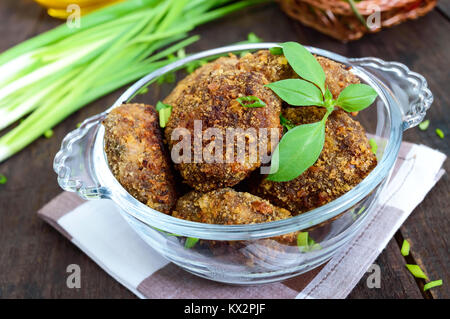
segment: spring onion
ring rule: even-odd
[[[16,121],[28,115],[25,120],[0,138],[0,162],[6,159],[22,149],[74,112],[89,103],[173,61],[172,55],[196,41],[198,37],[188,37],[187,34],[197,26],[219,18],[235,11],[267,0],[247,0],[236,2],[228,0],[126,0],[81,17],[81,28],[73,29],[65,24],[26,41],[0,54],[0,129],[4,129]]]
[[[5,175],[1,174],[0,175],[0,185],[5,184],[6,184],[7,180],[7,177]]]

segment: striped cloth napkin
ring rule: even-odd
[[[53,199],[38,212],[39,216],[45,220],[85,253],[115,279],[141,298],[207,298],[220,299],[233,298],[237,299],[292,298],[345,298],[359,281],[402,224],[445,172],[441,167],[447,155],[425,146],[403,142],[391,179],[382,195],[378,205],[370,218],[350,243],[343,248],[326,264],[309,272],[281,282],[257,286],[232,286],[203,279],[184,271],[161,256],[141,239],[121,217],[115,204],[109,200],[97,200],[85,202],[74,194],[65,192]]]

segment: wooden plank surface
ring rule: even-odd
[[[405,262],[395,241],[391,241],[375,263],[380,267],[380,288],[369,288],[367,284],[367,280],[372,273],[366,273],[359,283],[347,298],[354,299],[364,299],[373,298],[396,299],[400,298],[417,299],[421,299],[423,298],[422,294],[413,277],[405,271]]]
[[[60,192],[52,166],[52,159],[59,148],[61,139],[82,120],[103,110],[115,100],[123,90],[119,90],[75,113],[54,129],[54,136],[50,139],[41,138],[23,151],[4,163],[0,164],[0,173],[8,175],[8,183],[0,187],[0,244],[2,248],[0,256],[0,297],[59,298],[133,298],[132,294],[116,282],[74,246],[36,216],[36,211]],[[450,24],[441,12],[435,11],[416,21],[406,23],[392,29],[368,36],[355,43],[341,44],[315,31],[292,21],[281,12],[276,5],[267,5],[262,7],[246,10],[215,22],[198,28],[194,33],[202,35],[201,41],[191,47],[191,52],[224,45],[244,39],[249,32],[254,32],[268,41],[283,41],[292,40],[334,51],[343,55],[356,57],[375,56],[388,60],[395,60],[406,64],[426,77],[435,96],[435,102],[427,116],[431,121],[430,130],[423,132],[415,128],[405,133],[405,140],[417,143],[422,143],[449,153],[448,138],[440,140],[433,131],[438,127],[450,136],[447,110],[450,103],[448,93],[450,46],[448,31]],[[397,236],[408,238],[412,244],[412,255],[432,279],[444,278],[444,286],[433,291],[424,297],[450,298],[447,282],[450,278],[448,271],[448,215],[449,183],[445,175],[403,227]],[[0,5],[0,52],[35,34],[57,25],[59,21],[49,18],[42,9],[26,0],[1,0]],[[421,294],[418,286],[404,267],[405,262],[399,254],[397,242],[393,239],[377,261],[382,270],[382,289],[368,289],[364,277],[349,298],[392,298],[396,297],[420,298]],[[73,263],[80,265],[82,272],[82,288],[78,290],[66,288],[66,266]],[[447,160],[444,168],[450,168]]]
[[[446,0],[440,0],[437,5],[439,11],[443,14],[448,18],[450,18],[450,1]]]

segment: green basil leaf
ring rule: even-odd
[[[360,111],[366,108],[372,104],[375,100],[378,95],[375,90],[371,87],[367,85],[363,84],[351,84],[344,89],[340,94],[335,104],[339,106],[343,109],[348,112],[353,112]]]
[[[320,121],[315,123],[300,125],[290,130],[284,135],[273,154],[270,174],[267,179],[272,181],[281,182],[289,181],[296,178],[316,162],[323,148],[325,137],[325,121]]]
[[[289,104],[295,106],[323,106],[323,97],[321,91],[313,84],[309,82],[303,80],[297,79],[288,79],[264,85],[274,91],[280,98]]]
[[[321,66],[313,55],[304,47],[298,43],[294,42],[287,42],[282,44],[283,52],[290,65],[297,74],[302,78],[315,84],[320,88],[323,93],[325,93],[325,80],[326,78],[325,73]]]

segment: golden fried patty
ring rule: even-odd
[[[262,50],[252,54],[247,54],[239,60],[235,67],[245,70],[262,73],[266,77],[269,82],[274,82],[290,78],[298,78],[298,76],[289,65],[287,59],[282,55],[273,55],[267,50]],[[324,70],[326,77],[326,85],[330,90],[334,97],[337,98],[341,91],[350,84],[360,83],[359,78],[355,75],[347,68],[342,64],[331,60],[324,57],[316,56],[317,60]]]
[[[263,86],[269,82],[262,73],[235,68],[238,60],[235,56],[221,58],[198,69],[179,83],[173,91],[163,102],[172,105],[172,112],[165,131],[165,136],[171,150],[183,139],[172,134],[185,128],[190,134],[190,158],[185,157],[176,167],[187,184],[199,191],[204,192],[224,187],[232,187],[247,177],[250,173],[261,165],[259,151],[254,158],[249,149],[249,143],[257,143],[260,128],[275,129],[279,135],[281,131],[279,116],[281,109],[281,100],[269,89]],[[246,96],[256,96],[264,102],[266,106],[257,108],[243,107],[236,99]],[[196,121],[201,124],[200,136],[204,136],[200,151],[195,153],[194,129]],[[240,157],[237,146],[239,136],[244,140],[244,155]],[[204,133],[211,128],[218,130],[219,136],[205,136]],[[241,129],[241,132],[237,131],[227,139],[226,134],[228,129]],[[271,153],[271,146],[268,142],[267,155]]]
[[[262,50],[252,54],[247,54],[242,57],[237,64],[237,68],[244,70],[262,73],[266,77],[269,82],[274,82],[285,79],[298,77],[292,69],[288,63],[287,59],[282,55],[272,55],[269,50]]]
[[[137,199],[152,208],[168,214],[176,201],[176,195],[173,178],[170,167],[169,161],[164,151],[161,132],[160,132],[158,115],[153,106],[141,104],[123,104],[110,112],[103,123],[105,130],[105,148],[110,168],[117,179],[126,190]]]
[[[357,76],[350,72],[350,69],[347,68],[342,64],[323,57],[316,57],[317,60],[322,67],[325,73],[326,77],[326,85],[332,94],[334,98],[338,97],[341,91],[351,84],[357,84],[361,82]]]
[[[276,207],[265,200],[245,192],[238,192],[230,188],[224,188],[205,193],[201,193],[193,191],[185,195],[178,200],[175,208],[172,214],[175,217],[187,220],[211,224],[235,225],[240,224],[250,224],[274,221],[291,217],[291,213],[285,209]]]
[[[360,123],[354,120],[345,112],[339,109],[335,111],[329,116],[326,126],[325,144],[317,162],[297,178],[288,182],[275,182],[264,180],[258,185],[252,189],[252,193],[268,200],[275,205],[288,209],[295,215],[302,213],[323,205],[333,200],[347,192],[363,180],[373,169],[377,163],[376,157],[372,152],[364,130]],[[324,108],[312,107],[296,107],[283,110],[283,115],[296,125],[311,123],[321,120],[326,111]]]

